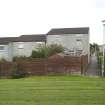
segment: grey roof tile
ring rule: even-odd
[[[82,27],[78,28],[55,28],[50,30],[47,34],[48,35],[56,35],[69,34],[88,34],[89,32],[89,27]]]
[[[46,35],[44,34],[39,34],[35,35],[22,35],[18,37],[0,37],[0,44],[8,44],[10,42],[46,42]]]

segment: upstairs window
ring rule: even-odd
[[[36,42],[36,48],[39,48],[45,44],[42,42]]]
[[[76,47],[78,48],[76,48],[78,51],[83,49],[83,46],[82,39],[76,39]]]
[[[24,42],[18,42],[18,49],[24,49]]]
[[[0,51],[1,51],[5,50],[5,46],[0,46]]]
[[[76,39],[77,42],[81,42],[83,40],[79,39]]]

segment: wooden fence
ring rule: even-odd
[[[12,66],[15,64],[11,62],[0,62],[0,77],[7,77],[7,78],[11,76],[12,72]]]
[[[88,56],[86,55],[84,56],[77,57],[75,56],[67,56],[55,59],[24,59],[26,60],[22,59],[19,59],[15,62],[8,62],[0,63],[0,76],[3,77],[10,77],[12,73],[13,67],[13,65],[16,65],[18,70],[21,72],[27,73],[27,75],[43,75],[58,74],[56,75],[61,74],[84,74],[87,68],[88,64]]]

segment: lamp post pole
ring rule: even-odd
[[[105,51],[104,53],[105,49],[105,20],[101,21],[103,22],[103,51],[102,64],[102,76],[105,76],[105,65],[104,67],[105,63],[105,61],[104,63],[105,59],[104,55],[105,57]]]

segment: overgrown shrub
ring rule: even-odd
[[[22,56],[14,56],[13,59],[13,61],[16,61],[18,59],[26,59],[30,57]]]
[[[32,53],[31,57],[34,58],[45,58],[57,53],[63,52],[64,50],[64,49],[61,45],[53,44],[51,45],[42,46],[36,50],[33,50]]]
[[[36,51],[32,51],[32,53],[31,57],[34,58],[45,58],[45,57],[44,53]]]
[[[7,62],[7,60],[3,58],[0,59],[1,64],[3,62]]]
[[[64,49],[61,45],[53,44],[49,46],[50,54],[51,55],[56,54],[54,53],[59,53],[64,51]]]

